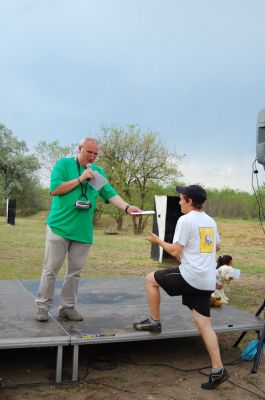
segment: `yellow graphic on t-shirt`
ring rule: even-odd
[[[200,230],[200,252],[203,253],[212,253],[214,250],[214,229],[211,227],[205,228],[207,227],[201,227]]]

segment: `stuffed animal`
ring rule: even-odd
[[[221,297],[216,297],[213,292],[211,296],[210,303],[211,307],[221,307],[223,303],[221,299]]]

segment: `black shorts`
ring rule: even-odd
[[[191,310],[195,309],[199,313],[207,317],[210,317],[210,301],[211,295],[213,291],[204,290],[200,290],[193,287],[186,282],[182,276],[180,272],[178,266],[174,268],[168,268],[161,270],[156,271],[154,275],[155,279],[159,286],[163,288],[168,295],[173,296],[177,296],[182,295],[182,304],[188,306]]]

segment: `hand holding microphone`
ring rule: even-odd
[[[82,182],[89,181],[92,179],[93,179],[92,163],[88,163],[86,167],[87,167],[83,172],[80,177],[80,181]]]

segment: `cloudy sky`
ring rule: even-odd
[[[265,0],[40,0],[0,0],[1,19],[0,30],[0,122],[12,131],[17,138],[24,139],[31,150],[41,140],[52,141],[58,139],[62,145],[78,142],[86,134],[99,134],[102,126],[136,124],[159,133],[167,146],[172,147],[185,156],[180,168],[186,183],[200,183],[208,187],[221,188],[227,186],[236,189],[251,191],[251,167],[256,155],[256,125],[258,112],[265,107]],[[261,184],[265,179],[265,171],[259,164]]]

